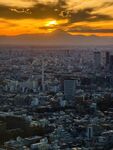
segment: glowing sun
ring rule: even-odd
[[[47,27],[55,26],[59,23],[55,20],[50,20],[52,21],[48,21],[46,24]]]

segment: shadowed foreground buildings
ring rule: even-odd
[[[112,150],[113,146],[113,87],[112,64],[113,66],[112,57],[112,51],[113,47],[75,47],[73,48],[57,47],[8,47],[0,47],[0,123],[0,145],[1,149],[16,150],[77,150]],[[42,60],[44,60],[44,64],[42,66]]]

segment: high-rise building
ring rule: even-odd
[[[86,135],[89,141],[90,140],[93,138],[93,126],[89,125],[87,128],[87,132]]]
[[[101,52],[94,52],[94,67],[97,71],[98,70],[101,68]]]
[[[105,61],[106,66],[108,66],[110,62],[110,53],[108,52],[106,52]]]
[[[113,71],[113,55],[110,55],[110,59],[109,68],[112,73]]]
[[[64,95],[66,100],[72,100],[74,98],[75,94],[75,87],[76,89],[75,84],[75,80],[71,79],[68,79],[64,80]]]

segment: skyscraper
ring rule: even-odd
[[[74,98],[75,94],[75,80],[71,79],[67,79],[65,80],[64,81],[64,95],[66,100],[72,100]]]
[[[112,73],[113,71],[113,55],[110,55],[110,61],[109,68]]]
[[[86,135],[89,141],[90,140],[93,138],[93,127],[94,126],[90,125],[87,127],[87,131]]]
[[[94,66],[95,70],[99,70],[101,67],[101,53],[99,52],[94,52]]]
[[[105,61],[106,66],[108,66],[110,62],[110,53],[108,52],[106,52]]]

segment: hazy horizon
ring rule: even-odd
[[[68,33],[63,30],[56,30],[51,33],[39,34],[24,34],[13,36],[0,36],[0,45],[27,45],[46,46],[78,46],[83,45],[81,46],[88,45],[95,45],[93,46],[100,45],[113,45],[113,37],[111,36],[112,37],[89,35],[91,36],[81,35],[72,35]]]

